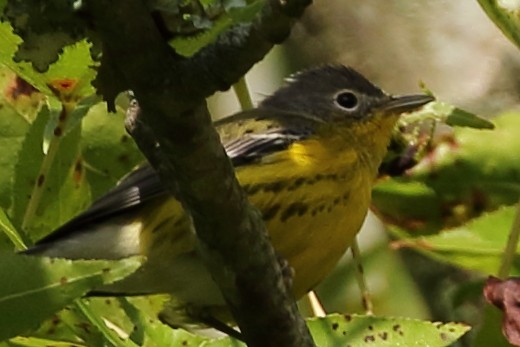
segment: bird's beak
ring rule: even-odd
[[[409,112],[413,111],[430,102],[436,99],[432,96],[421,94],[413,94],[415,95],[392,96],[380,105],[379,110],[386,114],[397,114]]]

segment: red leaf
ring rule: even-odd
[[[520,278],[516,277],[509,278],[503,281],[495,277],[490,276],[485,285],[483,291],[484,296],[488,302],[496,306],[504,312],[504,317],[502,325],[502,332],[509,342],[515,346],[520,346]]]

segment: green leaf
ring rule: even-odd
[[[473,113],[466,111],[447,103],[439,101],[433,101],[416,111],[401,117],[407,123],[424,121],[426,119],[433,119],[442,123],[445,123],[452,126],[467,127],[478,129],[493,129],[494,125],[492,122]]]
[[[73,110],[70,115],[70,119],[67,123],[64,132],[65,135],[70,131],[75,128],[78,123],[88,114],[93,106],[101,102],[101,95],[93,94],[81,99],[77,102]],[[106,105],[104,102],[102,105]]]
[[[135,328],[130,336],[133,341],[139,345],[147,347],[180,346],[221,347],[245,347],[245,344],[231,337],[225,337],[214,339],[194,334],[181,329],[173,329],[159,321],[156,314],[163,306],[158,303],[163,303],[168,299],[161,296],[156,296],[148,302],[148,298],[136,298],[120,299],[120,303],[127,314],[134,324]],[[156,306],[150,311],[152,306]]]
[[[6,214],[3,209],[0,208],[0,228],[3,232],[11,241],[13,243],[17,250],[22,250],[26,249],[26,245],[21,236],[18,232],[14,227]]]
[[[1,253],[0,258],[0,276],[4,285],[0,286],[0,340],[14,336],[35,327],[44,319],[94,288],[122,279],[133,272],[140,266],[141,262],[138,258],[130,258],[118,261],[73,261],[61,259],[53,259],[41,257],[32,257],[7,253]]]
[[[373,192],[375,209],[384,221],[411,231],[429,232],[443,228],[459,225],[479,215],[484,211],[492,211],[503,205],[515,204],[520,193],[520,162],[517,154],[520,150],[520,138],[516,132],[520,127],[520,114],[516,112],[508,112],[493,119],[496,127],[493,131],[478,130],[467,128],[456,128],[453,134],[442,137],[416,165],[406,171],[403,176],[378,182]]]
[[[455,126],[468,127],[478,129],[494,129],[494,124],[488,120],[478,116],[474,114],[456,107],[455,106],[447,116],[446,120],[446,124],[451,126]]]
[[[309,320],[308,324],[317,346],[349,346],[353,347],[370,346],[378,347],[383,346],[419,346],[424,347],[449,346],[467,332],[471,327],[458,323],[447,323],[431,322],[405,318],[396,318],[369,316],[333,314],[323,318],[314,318]]]
[[[111,345],[115,347],[139,347],[131,340],[125,337],[128,335],[124,333],[123,337],[120,330],[115,326],[109,327],[109,322],[107,319],[106,321],[100,316],[95,313],[82,301],[76,301],[75,305],[81,312],[99,331],[102,335],[105,340]]]
[[[124,126],[124,120],[125,114],[122,108],[118,107],[116,113],[110,114],[107,112],[105,103],[99,103],[90,109],[87,115],[83,118],[82,127],[82,134],[80,146],[86,169],[87,179],[89,183],[92,197],[96,198],[111,188],[125,175],[139,164],[145,160],[132,139],[126,132]]]
[[[122,298],[120,301],[123,308],[136,327],[135,328],[130,337],[134,342],[140,346],[153,347],[151,346],[164,347],[170,346],[172,347],[184,345],[195,346],[199,346],[203,342],[209,340],[206,338],[192,334],[180,329],[173,329],[162,323],[154,317],[150,317],[142,313],[139,309]]]
[[[257,14],[261,11],[265,4],[265,2],[256,0],[251,2],[244,7],[243,4],[235,3],[230,3],[225,7],[229,13],[235,24],[238,23],[248,22],[252,21]]]
[[[515,132],[520,125],[520,118],[518,113],[507,113],[493,119],[497,128],[492,131],[477,131],[470,129],[457,129],[453,137],[439,143],[427,158],[413,168],[409,173],[413,179],[422,181],[439,192],[451,190],[451,196],[478,188],[478,191],[505,196],[496,196],[501,201],[509,201],[514,197],[515,202],[520,190],[520,181],[516,173],[520,173],[520,163],[517,159],[516,152],[520,147],[520,140]]]
[[[12,338],[8,341],[12,346],[23,347],[51,347],[49,346],[56,347],[89,347],[82,343],[76,343],[78,342],[73,343],[66,341],[59,341],[48,339],[33,337],[27,337],[20,336]]]
[[[222,15],[220,18],[213,22],[211,28],[195,35],[189,36],[178,36],[168,42],[174,48],[176,52],[186,57],[191,57],[202,48],[215,41],[219,34],[231,26],[233,22],[230,16],[226,15]]]
[[[504,207],[494,212],[488,213],[460,227],[443,231],[436,235],[426,236],[415,238],[406,238],[400,241],[400,245],[413,248],[434,257],[439,260],[447,262],[463,268],[487,274],[497,272],[501,262],[501,258],[516,211],[515,207]],[[516,255],[511,275],[520,275],[520,255]]]
[[[88,183],[85,178],[84,167],[79,152],[79,141],[81,130],[79,126],[63,137],[56,137],[52,156],[50,151],[45,157],[42,148],[44,130],[49,118],[49,108],[44,107],[26,134],[15,170],[15,176],[13,192],[14,199],[12,219],[15,226],[19,228],[25,223],[26,229],[30,231],[32,240],[39,239],[77,214],[89,204],[90,200]],[[26,213],[32,203],[34,208],[32,213]]]
[[[55,62],[65,46],[72,44],[84,37],[85,23],[80,16],[75,15],[78,4],[67,0],[55,0],[47,3],[43,6],[36,0],[26,0],[24,1],[9,1],[5,7],[1,19],[4,20],[8,19],[23,39],[18,48],[14,57],[15,60],[26,60],[31,62],[35,69],[41,72],[46,71],[51,63]]]
[[[69,98],[73,97],[78,100],[94,94],[95,90],[91,83],[96,76],[96,72],[94,69],[97,65],[92,59],[90,54],[91,44],[84,40],[71,45],[64,47],[63,51],[60,55],[58,61],[50,66],[48,70],[43,75],[37,74],[43,77],[47,86],[52,86],[53,95],[57,92],[68,95]]]
[[[520,47],[520,11],[516,2],[512,1],[482,0],[478,0],[479,3],[488,16],[503,33],[511,41],[518,47]]]
[[[372,210],[385,222],[390,224],[397,225],[409,231],[416,232],[429,233],[437,231],[443,227],[444,223],[444,216],[440,207],[442,206],[442,198],[437,194],[435,190],[420,182],[397,179],[389,179],[379,182],[372,191]]]
[[[33,331],[27,336],[45,339],[51,339],[57,341],[66,341],[71,344],[83,343],[89,346],[102,346],[106,343],[103,336],[85,316],[84,316],[75,303],[66,307],[60,311],[54,314],[41,323],[37,330]],[[92,299],[86,298],[80,300],[89,305]]]
[[[33,92],[27,89],[27,85],[20,85],[24,82],[19,81],[11,71],[4,67],[0,67],[0,88],[3,92],[0,96],[0,166],[2,169],[2,175],[0,175],[0,206],[6,210],[11,207],[12,199],[12,181],[14,174],[14,169],[23,140],[31,122],[35,117],[41,105],[41,94]]]
[[[243,7],[230,6],[228,12],[221,15],[211,23],[211,28],[208,29],[194,35],[186,36],[179,35],[172,39],[169,43],[176,51],[178,53],[186,57],[191,57],[202,48],[214,42],[219,35],[233,25],[251,21],[261,10],[266,5],[264,1],[257,0]]]
[[[13,59],[22,40],[18,35],[14,34],[11,25],[7,22],[0,22],[0,53],[0,65],[4,65],[8,67],[18,75],[41,92],[50,97],[59,97],[59,94],[77,98],[81,98],[94,93],[94,89],[91,83],[96,74],[93,68],[95,65],[90,55],[90,51],[91,45],[85,40],[63,48],[63,52],[59,56],[59,60],[50,66],[46,72],[37,72],[30,63],[24,61],[16,62]],[[40,55],[43,51],[38,51]]]
[[[68,116],[68,119],[62,132],[62,136],[67,135],[71,130],[75,129],[78,124],[87,114],[93,106],[101,101],[101,97],[95,94],[93,94],[79,100],[75,105],[73,109]],[[46,126],[44,133],[44,141],[47,143],[51,141],[55,130],[60,124],[60,118],[62,117],[63,107],[61,103],[49,103],[48,107],[51,110],[50,115],[50,119]]]

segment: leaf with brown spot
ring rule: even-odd
[[[336,314],[332,314],[325,317],[308,319],[308,325],[317,346],[427,346],[431,347],[449,346],[470,329],[467,325],[451,322],[439,325],[437,323],[406,318],[353,315],[344,316]]]
[[[78,79],[64,78],[62,79],[55,79],[48,82],[47,85],[60,100],[63,100],[69,96],[74,90],[78,84]]]

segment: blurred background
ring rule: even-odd
[[[488,18],[475,0],[461,0],[457,1],[441,0],[434,1],[422,0],[413,1],[399,0],[380,1],[374,0],[316,0],[293,29],[290,39],[276,49],[261,63],[256,66],[247,76],[255,100],[260,100],[275,90],[282,83],[283,77],[295,71],[314,65],[328,63],[340,63],[354,67],[387,91],[394,93],[417,91],[420,80],[440,98],[475,112],[494,112],[516,104],[520,60],[517,50],[501,33]],[[225,115],[237,107],[233,101],[228,105],[221,105],[215,111],[217,115]],[[223,96],[218,96],[219,103]]]

